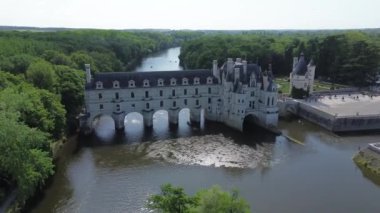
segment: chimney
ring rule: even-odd
[[[294,70],[298,62],[298,57],[294,57],[293,60],[293,70]]]
[[[92,79],[91,75],[90,64],[85,64],[86,76],[86,83],[90,83],[91,81],[91,77]]]
[[[236,81],[240,81],[240,69],[239,68],[235,68],[234,71],[234,79],[235,83]]]
[[[233,72],[233,69],[234,63],[232,58],[228,58],[227,63],[227,72],[229,73]]]
[[[213,69],[212,73],[213,71],[213,76],[217,78],[220,84],[220,75],[218,67],[218,63],[217,60],[213,60]]]
[[[242,61],[243,66],[243,70],[244,76],[247,76],[247,61],[245,60]]]

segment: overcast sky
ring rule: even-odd
[[[380,28],[380,0],[229,0],[109,0],[102,1],[96,0],[0,0],[0,25],[17,26],[58,27],[83,28],[128,29],[156,28],[175,29],[336,29],[359,28]]]

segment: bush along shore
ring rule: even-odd
[[[368,171],[373,175],[377,176],[380,180],[380,153],[378,153],[366,147],[366,148],[359,150],[359,151],[353,158],[354,162],[363,170]]]

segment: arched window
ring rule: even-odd
[[[128,87],[135,87],[135,81],[133,80],[129,80],[128,83]]]
[[[182,81],[182,85],[188,85],[188,79],[187,78],[183,78]]]
[[[193,84],[196,85],[200,84],[200,80],[199,77],[195,77],[194,80]]]
[[[150,107],[149,103],[146,103],[146,109],[149,109]]]
[[[213,78],[212,77],[208,77],[207,80],[207,84],[212,84],[213,82]]]
[[[103,89],[103,83],[101,81],[97,81],[96,84],[96,89]]]
[[[175,78],[171,78],[170,80],[170,84],[171,86],[175,86],[176,84],[176,79]]]
[[[164,81],[161,77],[159,80],[158,78],[158,86],[164,86]]]
[[[113,88],[120,88],[120,86],[119,81],[113,81]]]
[[[145,79],[143,82],[143,87],[149,87],[150,86],[149,81],[150,80]]]

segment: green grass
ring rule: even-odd
[[[276,78],[275,81],[279,86],[278,90],[282,92],[282,94],[289,94],[290,86],[289,77],[278,77],[280,78]],[[314,91],[329,91],[332,86],[332,84],[331,83],[321,82],[317,80],[315,80],[314,85]],[[348,87],[347,85],[337,84],[335,84],[335,87],[338,88],[344,88]]]

